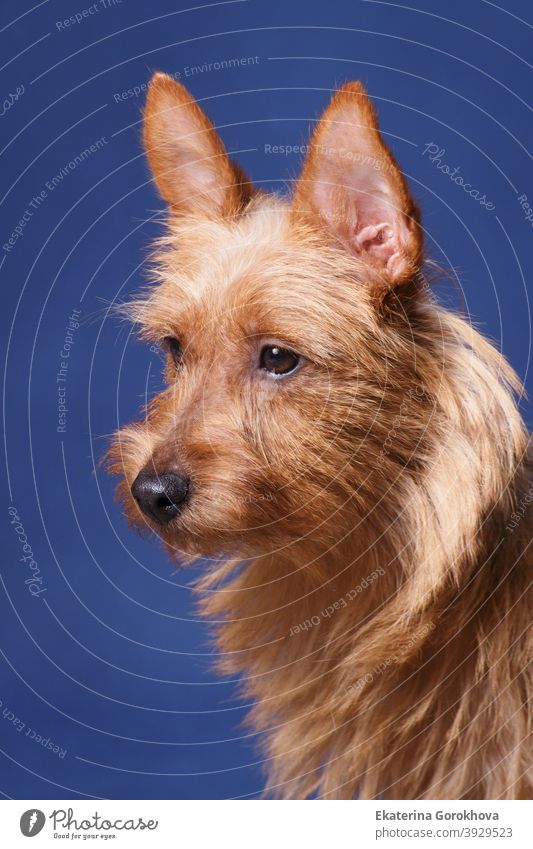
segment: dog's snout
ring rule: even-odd
[[[189,493],[189,478],[173,473],[157,473],[153,471],[142,470],[135,479],[131,487],[131,492],[143,513],[153,520],[162,525],[169,523],[179,512]]]

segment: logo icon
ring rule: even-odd
[[[46,821],[45,813],[37,809],[30,809],[22,814],[20,821],[20,828],[23,835],[27,837],[32,837],[40,833],[44,826]]]

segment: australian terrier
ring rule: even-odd
[[[173,79],[158,72],[149,86],[144,125],[145,146],[155,182],[168,207],[168,227],[155,252],[156,284],[126,308],[143,337],[166,348],[167,388],[151,402],[142,421],[118,431],[110,452],[110,469],[121,476],[118,490],[129,520],[159,533],[173,558],[208,558],[198,586],[203,613],[214,618],[221,671],[241,677],[244,695],[254,702],[248,719],[265,752],[267,796],[289,798],[502,799],[532,797],[532,517],[533,484],[527,432],[514,399],[521,386],[506,361],[466,320],[439,305],[430,288],[419,213],[400,168],[381,137],[374,108],[360,82],[348,83],[337,91],[314,131],[292,200],[255,190],[241,169],[231,161],[215,128],[189,93]]]

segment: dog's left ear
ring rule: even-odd
[[[334,96],[318,124],[311,141],[308,156],[295,192],[294,209],[297,215],[304,215],[327,229],[333,237],[376,269],[387,287],[405,282],[412,278],[420,263],[422,252],[422,235],[417,208],[410,194],[403,174],[381,137],[375,110],[361,83],[353,82],[343,86]]]

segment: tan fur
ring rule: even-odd
[[[417,212],[398,167],[379,136],[375,114],[360,84],[351,84],[336,95],[318,128],[293,203],[251,192],[245,177],[231,164],[211,124],[181,86],[158,74],[149,92],[145,134],[154,176],[171,207],[167,235],[156,248],[157,283],[127,309],[146,339],[157,342],[169,335],[179,338],[185,353],[180,371],[168,360],[168,389],[154,400],[142,422],[119,431],[111,451],[111,469],[123,477],[118,489],[130,520],[141,527],[146,523],[128,489],[142,467],[187,471],[192,481],[191,497],[180,515],[160,532],[171,555],[187,560],[202,555],[211,559],[199,584],[202,610],[214,620],[222,672],[242,676],[242,691],[254,704],[249,719],[264,753],[268,795],[297,799],[315,794],[324,798],[531,798],[533,789],[531,731],[531,498],[533,485],[527,435],[512,395],[519,382],[500,354],[463,319],[438,306],[421,271],[421,239]],[[276,341],[304,356],[302,369],[279,381],[259,372],[256,361],[264,341]],[[336,151],[349,148],[353,155],[344,178]],[[383,220],[386,245],[377,233]]]

